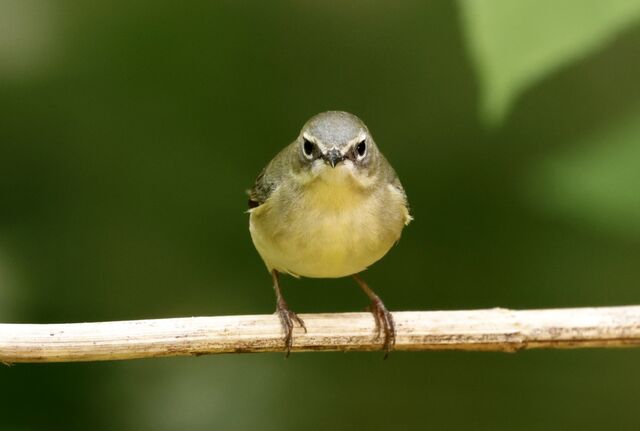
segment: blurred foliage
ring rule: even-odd
[[[636,110],[618,123],[611,125],[604,130],[584,138],[575,147],[565,151],[561,154],[552,154],[532,173],[533,189],[532,204],[543,206],[548,212],[556,212],[560,216],[570,218],[576,224],[583,223],[596,230],[607,230],[620,235],[622,239],[635,240],[640,239],[640,192],[634,185],[640,185],[640,146],[638,142],[640,135],[640,105]]]
[[[563,66],[601,47],[617,35],[621,29],[638,21],[640,17],[640,2],[636,0],[614,0],[603,2],[596,0],[564,0],[560,2],[549,0],[522,0],[515,2],[496,0],[461,0],[462,9],[468,42],[477,64],[481,79],[483,98],[483,112],[487,121],[494,122],[501,120],[517,98],[524,91],[541,79]]]
[[[185,6],[167,2],[39,2],[35,0],[0,0],[0,312],[2,321],[42,323],[272,312],[274,303],[270,280],[248,236],[245,192],[266,162],[295,136],[307,117],[327,109],[351,110],[365,120],[406,186],[415,218],[398,246],[364,276],[392,310],[458,309],[495,306],[519,308],[640,304],[639,176],[640,38],[637,2],[574,3],[408,1],[404,2],[192,2]],[[280,354],[161,359],[113,363],[30,365],[0,368],[0,430],[68,429],[349,429],[432,428],[439,429],[637,429],[636,401],[640,395],[639,350],[522,352],[515,355],[459,352],[395,353],[385,362],[380,354],[298,354],[285,361]],[[300,312],[362,310],[367,301],[350,280],[283,279],[284,293],[293,309]]]

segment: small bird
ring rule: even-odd
[[[276,298],[276,312],[279,316],[285,333],[284,343],[287,357],[292,347],[292,333],[295,322],[307,332],[303,320],[290,310],[280,291],[279,273],[285,273],[297,277],[324,278],[338,278],[352,276],[371,301],[369,308],[375,320],[378,339],[384,331],[383,348],[387,355],[395,343],[395,328],[393,318],[381,300],[365,282],[359,274],[384,256],[399,239],[403,229],[411,220],[406,194],[394,170],[378,149],[366,125],[356,115],[339,111],[328,111],[316,115],[306,122],[296,140],[279,152],[262,171],[249,191],[249,227],[253,243],[272,276]]]

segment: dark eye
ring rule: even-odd
[[[303,148],[304,153],[307,158],[309,158],[313,156],[314,146],[314,144],[306,139],[304,139]]]
[[[356,145],[356,151],[357,153],[359,158],[363,158],[365,156],[367,147],[366,146],[366,141],[362,141]]]

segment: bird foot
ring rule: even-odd
[[[303,320],[294,312],[290,310],[287,303],[283,300],[277,302],[276,312],[280,319],[285,335],[284,341],[285,347],[285,357],[289,356],[292,346],[293,336],[292,338],[294,323],[295,322],[307,332],[307,329]]]
[[[373,315],[376,327],[376,338],[379,339],[384,334],[383,343],[383,349],[385,352],[384,360],[388,357],[389,353],[394,348],[396,337],[395,325],[392,314],[387,309],[382,301],[376,297],[372,301],[369,307],[369,310]]]

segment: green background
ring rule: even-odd
[[[36,0],[1,0],[0,5],[0,321],[37,323],[272,313],[275,304],[270,279],[250,241],[245,191],[271,157],[294,138],[307,117],[330,108],[350,111],[363,118],[404,183],[415,217],[398,246],[364,275],[391,310],[467,309],[488,307],[543,308],[640,304],[640,5],[637,1],[587,2],[428,1],[190,2],[43,2]],[[640,350],[547,351],[511,353],[397,352],[384,362],[380,353],[317,353],[208,356],[101,363],[35,365],[23,364],[0,368],[0,430],[75,429],[197,430],[394,429],[639,429]],[[283,278],[284,295],[294,310],[301,312],[362,311],[367,300],[351,280],[299,280]]]

